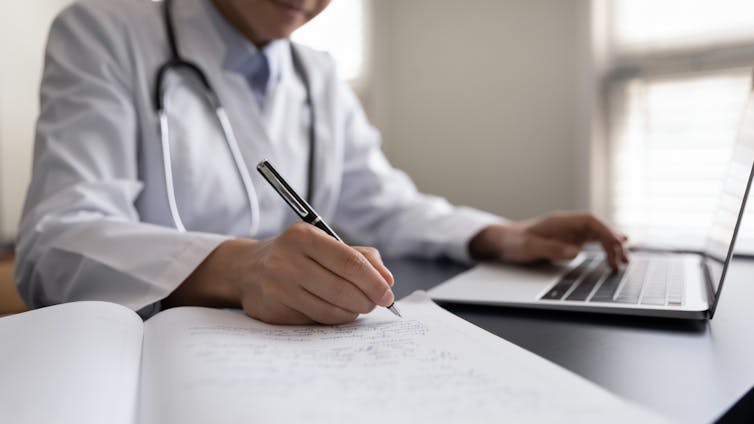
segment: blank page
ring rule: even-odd
[[[74,302],[40,309],[0,319],[0,417],[3,422],[16,424],[35,423],[81,424],[92,423],[134,423],[136,406],[143,323],[137,314],[123,306],[104,302]]]
[[[543,359],[464,321],[432,303],[424,293],[417,293],[397,303],[405,318],[398,318],[381,308],[351,324],[336,326],[272,326],[250,319],[240,312],[195,308],[180,308],[163,312],[145,324],[145,340],[141,413],[143,423],[211,423],[266,422],[314,423],[355,422],[363,423],[472,422],[657,422],[659,418],[621,400],[593,384]]]

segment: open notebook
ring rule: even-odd
[[[144,322],[132,311],[118,305],[102,302],[80,302],[55,306],[0,319],[0,421],[18,423],[264,423],[268,422],[315,423],[359,422],[366,423],[574,421],[583,422],[657,422],[663,419],[622,400],[578,376],[485,331],[438,307],[421,291],[397,303],[406,318],[400,320],[381,308],[353,323],[339,326],[272,326],[250,319],[238,311],[188,307],[166,310]]]

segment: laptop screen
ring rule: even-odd
[[[739,228],[751,186],[752,178],[754,172],[754,93],[749,98],[742,120],[730,165],[723,183],[716,214],[707,237],[704,251],[705,261],[711,282],[714,298],[710,307],[710,316],[714,313],[725,276],[734,249],[736,236]]]

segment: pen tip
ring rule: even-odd
[[[391,312],[397,316],[402,318],[402,316],[400,312],[397,308],[393,302],[388,308]]]

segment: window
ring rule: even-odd
[[[754,3],[746,0],[614,0],[611,18],[613,25],[612,37],[616,46],[622,50],[659,50],[706,46],[723,46],[729,43],[741,42],[746,43],[754,39]]]
[[[362,77],[364,66],[366,36],[365,23],[366,25],[364,0],[332,0],[331,4],[320,14],[293,35],[293,40],[320,50],[328,51],[335,59],[339,75],[345,80],[352,82]]]
[[[680,247],[701,248],[709,232],[719,204],[723,181],[729,169],[743,111],[752,87],[751,75],[754,62],[754,1],[745,0],[615,0],[604,4],[607,46],[604,88],[607,100],[608,206],[613,222],[639,242]],[[754,234],[744,225],[740,246],[754,253]],[[754,214],[750,212],[745,220],[751,223]]]

